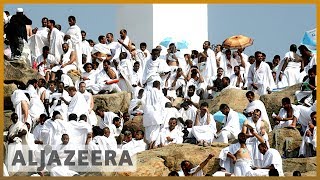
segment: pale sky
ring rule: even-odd
[[[316,5],[310,5],[236,5],[210,4],[208,7],[208,23],[209,41],[213,44],[221,44],[223,40],[233,35],[242,34],[253,38],[254,42],[253,46],[248,47],[245,52],[248,55],[253,55],[255,51],[259,50],[266,53],[268,61],[272,60],[273,56],[279,54],[282,58],[289,49],[290,44],[295,44],[300,45],[302,37],[305,31],[316,28]],[[65,32],[69,25],[67,19],[69,15],[74,15],[77,19],[77,23],[79,27],[87,32],[87,39],[92,39],[97,42],[98,35],[104,35],[108,32],[112,32],[117,39],[119,35],[118,29],[116,29],[116,7],[120,5],[101,4],[97,5],[69,5],[65,4],[61,5],[24,5],[15,4],[13,5],[5,5],[3,9],[8,11],[14,15],[17,7],[23,7],[25,13],[33,22],[33,27],[41,27],[41,18],[45,16],[50,19],[54,19],[56,23],[62,25],[62,30]],[[197,22],[190,22],[190,26],[195,26]],[[130,35],[130,29],[127,29],[129,37]],[[149,45],[148,50],[152,49]],[[141,42],[134,42],[138,44]]]

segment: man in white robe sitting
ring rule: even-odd
[[[287,127],[295,128],[296,126],[297,121],[299,118],[300,113],[298,108],[294,105],[291,104],[291,100],[287,97],[286,97],[282,99],[282,107],[280,110],[278,115],[273,115],[273,119],[274,119],[276,126],[275,124],[274,129],[278,129],[282,128]]]
[[[311,119],[312,119],[308,124],[308,128],[306,129],[304,134],[302,138],[302,141],[299,152],[299,157],[311,157],[316,156],[317,138],[316,136],[317,136],[316,117],[316,112],[312,112],[310,115]]]
[[[120,117],[114,117],[112,121],[112,123],[109,127],[111,135],[115,137],[117,139],[119,135],[120,135],[123,128],[123,126],[121,126],[121,121]]]
[[[50,79],[51,72],[51,68],[59,64],[59,63],[55,57],[53,55],[49,54],[49,48],[48,46],[44,46],[42,49],[42,53],[41,55],[37,57],[36,62],[38,71],[44,78],[45,76],[46,81],[49,81]]]
[[[101,106],[100,106],[96,108],[96,113],[101,119],[99,125],[100,128],[102,129],[106,127],[110,127],[113,122],[113,120],[116,116],[117,117],[119,116],[113,112],[107,110],[106,112],[105,109]]]
[[[71,98],[66,90],[64,90],[64,83],[62,82],[58,82],[57,85],[57,91],[53,93],[50,92],[49,98],[50,107],[49,111],[51,118],[54,111],[59,111],[63,117],[63,119],[67,119],[68,115],[67,113],[68,111],[68,105],[63,101],[60,99],[62,98],[69,102],[71,99]]]
[[[167,102],[165,105],[164,114],[163,118],[164,116],[163,122],[161,128],[161,129],[169,127],[169,121],[172,117],[176,118],[181,116],[178,110],[176,109],[178,108],[172,107],[172,103],[171,102]],[[181,122],[177,121],[177,126],[176,128],[180,130],[184,127],[182,123],[181,125]]]
[[[261,119],[267,123],[266,126],[268,126],[269,131],[267,132],[271,132],[272,130],[272,129],[268,115],[264,104],[261,100],[257,99],[255,99],[255,93],[252,91],[248,91],[246,94],[246,96],[249,102],[245,110],[244,109],[244,113],[247,117],[251,117],[253,112],[255,109],[259,109],[261,112]]]
[[[134,117],[132,116],[142,115],[143,113],[142,107],[141,106],[142,104],[141,100],[143,96],[144,90],[145,89],[140,89],[138,93],[138,94],[137,98],[135,98],[131,99],[129,106],[128,112],[130,115],[132,119]]]
[[[223,128],[219,131],[218,131],[216,136],[214,140],[213,138],[213,142],[218,142],[229,143],[227,142],[231,139],[235,139],[240,132],[241,130],[238,113],[233,110],[226,104],[221,104],[219,109],[225,116],[223,122]]]
[[[208,103],[204,102],[203,102],[200,107],[200,108],[197,112],[197,113],[192,131],[193,136],[197,139],[198,143],[198,145],[201,145],[206,146],[211,145],[212,141],[213,140],[215,136],[217,131],[216,128],[216,124],[213,118],[212,113],[211,115],[208,109]]]
[[[279,173],[279,176],[284,176],[283,171],[282,159],[280,154],[277,150],[272,148],[268,148],[268,147],[265,143],[261,143],[258,147],[261,154],[262,152],[264,161],[261,167],[252,167],[252,170],[248,171],[246,175],[247,176],[268,176],[269,174],[270,169],[277,169]]]
[[[235,66],[234,69],[234,75],[233,73],[230,77],[230,86],[234,87],[232,88],[241,89],[245,89],[246,85],[246,80],[243,75],[243,74],[240,73],[240,66]]]
[[[192,120],[194,123],[196,116],[197,112],[197,108],[196,107],[192,105],[191,101],[186,101],[184,102],[180,105],[181,109],[180,108],[179,113],[181,114],[181,118],[182,117],[184,122],[186,122],[186,120]]]
[[[135,149],[135,153],[137,153],[145,151],[147,149],[147,145],[144,140],[144,131],[140,130],[138,130],[135,134],[135,139],[134,139],[136,143],[136,145],[134,151]]]
[[[162,147],[166,146],[170,144],[182,144],[183,140],[183,135],[182,131],[177,128],[177,120],[175,117],[171,117],[168,123],[169,127],[166,127],[161,130],[160,135],[160,147]]]
[[[258,145],[261,143],[265,143],[269,147],[267,128],[267,125],[266,125],[264,120],[261,119],[261,110],[257,109],[253,111],[252,116],[247,119],[244,123],[243,127],[242,128],[242,132],[246,134],[247,138],[246,144],[251,153],[252,161],[253,165],[258,167],[262,166],[263,160],[263,155],[259,152]]]
[[[88,121],[89,119],[88,123],[92,126],[96,126],[97,124],[97,118],[95,113],[93,109],[94,107],[94,102],[92,94],[87,91],[86,88],[86,83],[84,82],[80,82],[79,87],[79,92],[83,95],[86,100],[87,103],[89,107],[88,114]]]
[[[102,70],[103,68],[103,62],[106,60],[111,61],[112,57],[112,54],[109,47],[108,47],[106,43],[106,39],[105,36],[102,35],[98,37],[98,39],[99,43],[94,45],[94,46],[91,52],[92,60],[99,63],[98,70]],[[114,57],[117,58],[119,57]]]
[[[58,70],[62,70],[64,74],[66,74],[71,70],[77,70],[76,60],[76,56],[75,51],[71,49],[67,43],[63,43],[62,46],[63,52],[60,59],[59,65],[56,66],[51,69],[52,72],[56,73]]]
[[[120,92],[121,90],[116,82],[111,84],[109,83],[114,80],[119,79],[116,69],[110,66],[110,61],[106,60],[104,60],[103,63],[103,68],[96,76],[96,78],[95,85],[92,85],[92,90],[93,94],[97,94],[99,93],[103,94],[107,92]]]
[[[153,88],[147,89],[146,90],[142,99],[142,105],[144,114],[143,115],[143,125],[145,128],[146,140],[149,147],[148,149],[154,148],[156,140],[159,138],[160,128],[160,126],[163,122],[163,118],[164,106],[166,102],[165,99],[166,99],[160,89],[160,82],[158,81],[154,81],[153,84]]]

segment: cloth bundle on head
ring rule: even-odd
[[[17,8],[17,13],[23,13],[23,8]]]

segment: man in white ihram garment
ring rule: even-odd
[[[217,65],[215,53],[210,47],[210,45],[211,45],[209,41],[205,41],[203,44],[203,52],[206,56],[207,57],[206,64],[206,68],[205,66],[206,71],[202,74],[207,84],[210,77],[215,76],[216,76],[217,72]]]
[[[121,90],[118,85],[117,83],[109,84],[107,83],[113,80],[118,79],[118,75],[116,69],[110,66],[110,61],[106,60],[104,60],[103,63],[103,68],[98,74],[97,72],[96,78],[95,85],[92,85],[92,89],[91,89],[94,95],[95,94],[102,93],[103,95],[106,91],[113,92],[121,92]]]
[[[271,132],[272,130],[272,129],[268,115],[264,104],[261,100],[257,99],[255,99],[255,95],[253,91],[248,91],[246,94],[246,96],[249,102],[245,110],[244,109],[244,114],[249,117],[251,117],[253,112],[255,109],[259,109],[261,112],[261,119],[267,123],[266,126],[267,126],[269,130],[268,132]]]
[[[15,113],[17,113],[19,121],[24,123],[27,122],[32,124],[31,118],[29,110],[30,102],[29,98],[27,97],[24,90],[23,90],[17,89],[19,90],[15,90],[11,96],[11,100],[13,104],[14,110],[15,108]]]
[[[203,168],[205,167],[210,160],[211,159],[214,157],[214,154],[209,154],[205,160],[203,161],[198,165],[197,166],[192,164],[190,161],[186,160],[182,161],[181,164],[181,170],[178,172],[179,176],[204,176]]]
[[[58,61],[60,60],[61,56],[63,53],[63,51],[61,47],[64,41],[63,42],[63,37],[61,35],[60,31],[56,28],[55,27],[55,21],[53,20],[49,20],[48,23],[47,27],[49,28],[49,32],[48,36],[49,46],[50,54],[52,54],[56,59]]]
[[[113,119],[116,117],[118,117],[118,115],[113,112],[107,110],[107,112],[105,112],[104,108],[100,106],[96,108],[96,113],[101,119],[99,125],[100,128],[102,129],[106,127],[110,127],[113,123]]]
[[[252,116],[247,119],[244,123],[243,127],[242,128],[242,132],[246,134],[247,138],[246,144],[248,148],[251,153],[252,163],[254,166],[261,167],[263,162],[263,156],[259,151],[258,146],[260,143],[264,143],[269,147],[267,128],[267,126],[263,120],[261,118],[261,110],[257,109],[253,111]]]
[[[63,52],[60,59],[60,66],[55,66],[50,70],[56,74],[58,70],[62,70],[64,74],[66,74],[71,70],[77,70],[76,59],[76,55],[74,50],[68,47],[70,46],[66,43],[63,43],[62,46]]]
[[[183,140],[183,135],[182,131],[178,128],[177,127],[177,120],[175,117],[171,117],[168,123],[168,127],[162,128],[160,132],[160,140],[161,141],[156,143],[157,146],[158,144],[159,143],[160,147],[162,147],[166,146],[170,144],[182,144]]]
[[[223,122],[223,128],[219,131],[215,134],[217,134],[215,138],[214,137],[213,142],[219,142],[228,143],[229,140],[232,139],[236,138],[238,134],[239,134],[241,130],[238,113],[233,110],[226,104],[221,104],[219,109],[225,116]]]
[[[88,119],[89,119],[88,123],[92,126],[96,126],[97,124],[97,118],[95,112],[93,110],[94,106],[94,102],[92,94],[90,93],[86,90],[86,86],[85,82],[80,82],[79,87],[79,92],[83,95],[86,100],[86,103],[87,101],[89,107],[88,114]]]
[[[76,19],[74,16],[70,16],[69,15],[68,20],[70,26],[66,32],[65,34],[68,35],[70,35],[73,48],[76,54],[76,64],[79,69],[82,69],[83,65],[82,64],[82,50],[81,45],[82,39],[81,30],[76,24]],[[80,71],[83,72],[83,70]]]
[[[75,87],[69,87],[68,90],[69,95],[71,98],[71,100],[69,101],[65,100],[62,96],[61,100],[65,102],[68,106],[68,116],[71,114],[76,114],[78,118],[79,117],[83,114],[88,115],[89,107],[89,106],[83,94],[77,91]]]
[[[85,39],[86,37],[86,32],[82,30],[81,32],[82,40],[81,42],[82,54],[85,54],[86,56],[86,60],[88,61],[84,62],[84,64],[87,63],[92,63],[91,50],[92,52],[89,42]]]
[[[230,77],[233,73],[234,67],[239,65],[236,59],[233,58],[231,54],[231,50],[229,49],[227,49],[224,54],[223,53],[220,59],[220,67],[222,67],[224,71],[224,77],[229,77],[230,79]]]
[[[112,54],[110,48],[106,43],[107,40],[106,40],[105,36],[101,35],[98,38],[99,43],[95,44],[91,52],[92,59],[99,63],[97,70],[102,70],[103,68],[103,64],[104,60],[106,60],[111,61],[112,57]],[[117,58],[119,57],[115,57],[113,58]]]
[[[38,29],[38,28],[33,29],[33,35],[29,38],[28,43],[29,41],[29,47],[31,51],[32,55],[32,58],[36,58],[41,55],[42,51],[42,48],[45,46],[49,46],[48,35],[49,30],[47,26],[48,22],[48,18],[47,17],[43,17],[41,23],[42,23],[42,27]]]
[[[287,127],[295,128],[300,115],[299,108],[295,105],[291,104],[291,100],[287,97],[286,97],[282,99],[282,107],[280,110],[278,115],[273,114],[272,116],[274,120],[276,125],[275,124],[274,129],[278,129],[282,128]]]
[[[154,81],[153,83],[153,87],[151,88],[147,88],[144,93],[144,95],[142,99],[142,105],[144,114],[143,115],[143,125],[145,128],[145,134],[146,142],[148,145],[148,149],[150,149],[154,148],[156,140],[159,138],[160,128],[160,126],[163,122],[163,115],[165,102],[165,98],[161,90],[160,89],[160,82],[158,81]]]
[[[18,116],[16,112],[11,114],[12,125],[10,125],[7,137],[6,150],[5,164],[6,164],[9,174],[13,174],[17,172],[18,172],[22,165],[21,163],[17,163],[16,165],[11,165],[13,161],[16,151],[20,150],[21,152],[23,149],[23,145],[28,145],[27,137],[27,131],[28,131],[27,127],[24,122],[18,120]]]
[[[161,59],[159,59],[160,51],[157,49],[152,49],[151,56],[152,57],[148,60],[147,61],[144,70],[142,78],[142,84],[148,87],[152,87],[154,81],[157,81],[162,82],[162,80],[159,74],[160,68],[159,69]]]
[[[163,122],[161,128],[161,129],[169,127],[169,120],[173,117],[175,117],[176,118],[181,116],[178,110],[176,109],[178,108],[172,107],[172,103],[171,102],[167,102],[165,105],[163,119],[164,117]],[[181,132],[183,128],[184,127],[182,123],[181,125],[181,122],[177,122],[176,130],[177,129],[179,129]]]
[[[264,161],[263,162],[262,166],[258,167],[252,167],[252,170],[248,171],[246,175],[247,176],[268,176],[269,174],[270,169],[275,169],[278,171],[279,175],[280,176],[284,176],[283,170],[282,159],[280,154],[277,150],[272,148],[268,148],[266,144],[265,143],[261,143],[258,147],[261,154],[262,152]]]
[[[193,135],[197,140],[199,145],[201,145],[206,146],[211,145],[212,141],[214,138],[216,134],[216,124],[211,113],[209,112],[208,107],[208,103],[204,102],[200,105],[199,111],[198,109],[197,114],[195,120],[193,128],[192,126],[192,131],[191,131]]]
[[[262,61],[263,60],[263,56],[261,52],[260,51],[256,51],[255,53],[255,57],[256,61],[250,66],[248,76],[248,82],[247,87],[248,85],[248,90],[250,90],[261,95],[268,94],[266,93],[271,93],[274,88],[275,88],[275,84],[273,78],[271,70],[268,64]]]
[[[310,115],[311,119],[312,120],[308,122],[308,127],[305,131],[303,136],[302,139],[301,145],[299,151],[299,157],[311,157],[316,155],[317,141],[317,136],[316,117],[316,112],[312,112]]]
[[[276,88],[283,88],[285,87],[294,85],[298,83],[302,83],[300,81],[300,74],[302,59],[297,53],[296,55],[297,50],[297,46],[294,44],[293,43],[290,47],[290,51],[286,53],[284,59],[280,62],[277,73],[276,77],[277,79],[276,83],[278,87]]]
[[[115,60],[114,59],[114,64],[115,64],[117,69],[119,73],[118,73],[120,77],[119,82],[119,86],[122,91],[132,92],[133,87],[132,86],[131,74],[133,73],[133,66],[130,59],[127,58],[127,55],[128,56],[126,52],[121,52],[119,58],[120,62],[119,63]]]

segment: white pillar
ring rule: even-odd
[[[207,4],[154,4],[152,5],[119,5],[117,12],[117,32],[116,37],[118,37],[119,31],[120,29],[124,28],[128,31],[128,35],[137,46],[143,41],[147,43],[149,50],[160,44],[161,40],[167,37],[173,37],[183,39],[189,42],[189,49],[193,49],[202,50],[202,45],[204,41],[208,40],[208,11]]]

